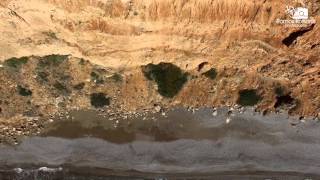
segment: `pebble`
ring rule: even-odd
[[[19,174],[23,172],[23,169],[21,168],[14,168],[13,170],[17,173]]]
[[[214,110],[212,114],[212,116],[217,116],[218,114],[217,110]]]
[[[156,113],[157,112],[160,112],[161,111],[161,107],[157,105],[155,108]]]
[[[41,167],[37,170],[40,171],[47,172],[51,172],[62,171],[62,168],[61,167],[57,168],[51,168],[45,167]]]
[[[229,124],[231,122],[231,118],[228,117],[226,120],[226,124]]]

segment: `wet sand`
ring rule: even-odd
[[[302,121],[295,117],[289,117],[285,114],[271,114],[264,116],[251,110],[247,110],[243,113],[236,111],[230,112],[226,109],[218,109],[217,113],[210,109],[201,109],[194,112],[183,109],[177,109],[164,113],[142,115],[133,118],[108,120],[108,117],[97,116],[95,112],[71,112],[69,118],[57,119],[46,127],[40,137],[33,137],[26,139],[16,147],[0,145],[0,164],[7,174],[12,174],[13,168],[36,169],[40,167],[62,167],[61,172],[57,171],[54,175],[60,175],[66,179],[78,173],[79,177],[83,176],[82,172],[87,172],[92,175],[129,177],[164,178],[170,179],[188,177],[196,179],[200,177],[211,179],[215,177],[225,177],[225,179],[247,179],[262,179],[275,177],[293,179],[310,178],[315,179],[320,178],[319,170],[320,158],[320,141],[319,122],[312,120]]]

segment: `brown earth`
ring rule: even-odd
[[[121,112],[131,112],[154,108],[159,105],[168,108],[172,106],[185,106],[190,107],[236,105],[234,104],[253,105],[258,109],[265,112],[283,109],[300,116],[320,116],[320,1],[312,0],[304,2],[316,23],[300,27],[288,27],[276,23],[276,19],[290,19],[285,12],[286,5],[302,5],[301,2],[280,2],[275,0],[121,0],[2,0],[0,3],[0,59],[2,63],[0,69],[0,123],[2,139],[8,136],[25,135],[36,133],[50,116],[63,111],[100,107],[105,110]]]

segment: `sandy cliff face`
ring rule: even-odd
[[[25,107],[35,107],[35,116],[41,114],[46,115],[65,109],[40,100],[45,96],[51,103],[60,98],[66,106],[83,108],[90,107],[90,93],[109,93],[112,105],[123,110],[135,110],[150,107],[157,103],[166,106],[182,105],[187,106],[208,106],[242,104],[247,105],[255,105],[259,110],[272,111],[283,108],[294,114],[317,116],[320,111],[320,31],[319,26],[320,2],[316,0],[291,2],[285,2],[274,0],[2,0],[0,8],[0,58],[2,62],[1,86],[2,98],[0,117],[8,119],[13,118],[26,111]],[[285,11],[287,5],[308,7],[310,16],[316,23],[300,27],[287,27],[276,23],[276,19],[291,19]],[[36,68],[42,59],[47,59],[51,54],[69,55],[71,64],[61,66],[59,70],[40,71]],[[105,81],[97,85],[95,81],[99,82],[101,73],[103,78],[117,74],[123,80],[108,86]],[[27,57],[27,63],[22,63],[18,70],[12,70],[21,59],[9,59],[13,57]],[[22,96],[18,93],[21,87],[33,91],[31,96]],[[85,87],[82,93],[73,87],[82,83]],[[49,76],[48,81],[42,82],[36,79],[44,75]],[[84,60],[89,60],[89,64],[82,66],[74,65]],[[68,89],[67,94],[54,93],[64,89]],[[93,67],[99,65],[98,72]],[[72,103],[67,102],[66,99],[71,99]],[[63,80],[64,75],[69,77]]]

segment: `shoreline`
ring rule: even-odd
[[[161,112],[177,107],[182,107],[193,109],[204,107],[210,108],[217,107],[228,107],[233,110],[240,110],[246,107],[251,107],[255,110],[265,115],[272,112],[286,112],[290,115],[297,116],[302,121],[307,117],[318,119],[320,114],[317,110],[317,104],[310,106],[304,106],[303,100],[293,97],[291,85],[275,79],[266,80],[260,75],[234,71],[234,69],[216,69],[211,65],[201,72],[196,69],[187,71],[171,63],[148,64],[129,71],[119,72],[118,70],[96,65],[85,60],[66,55],[50,55],[42,57],[36,56],[10,59],[2,63],[4,67],[0,68],[0,80],[3,84],[1,91],[3,97],[8,99],[1,101],[0,124],[2,130],[0,142],[8,141],[14,144],[19,141],[17,137],[40,134],[44,124],[51,121],[57,116],[73,110],[93,109],[110,115],[121,116],[150,111]]]
[[[49,133],[43,134],[39,137],[29,137],[16,146],[1,145],[0,155],[0,162],[6,162],[7,167],[15,167],[19,164],[22,169],[27,169],[31,163],[36,167],[46,167],[50,168],[59,167],[67,168],[66,163],[72,168],[87,167],[100,169],[103,173],[105,168],[125,170],[133,170],[137,172],[154,173],[189,173],[198,172],[209,173],[251,169],[257,172],[290,172],[304,170],[305,175],[317,174],[317,158],[312,158],[318,156],[319,136],[319,121],[308,120],[300,123],[299,119],[289,117],[284,114],[271,114],[266,117],[250,109],[242,113],[234,111],[231,115],[228,108],[217,109],[217,115],[210,109],[201,109],[194,111],[181,108],[167,112],[164,116],[160,113],[147,116],[139,114],[136,118],[110,121],[106,118],[83,121],[86,117],[83,113],[77,114],[72,118],[54,121],[46,127]],[[147,130],[156,125],[159,129],[159,134]],[[84,112],[91,118],[97,115],[93,112]],[[103,139],[93,132],[107,134]],[[80,136],[70,136],[70,133],[80,132]],[[75,126],[67,126],[66,121],[72,122]],[[83,136],[83,127],[87,134],[92,136]],[[155,116],[157,121],[148,122]],[[98,125],[104,129],[94,129]],[[118,121],[118,127],[112,126]],[[232,117],[230,121],[226,121],[228,117]],[[117,127],[122,131],[114,131]],[[56,148],[52,152],[52,144]],[[148,117],[144,120],[138,117]],[[302,150],[308,148],[308,153]],[[121,136],[116,132],[123,132]],[[172,134],[170,138],[167,133]],[[293,147],[297,151],[292,151]],[[87,161],[82,161],[83,157]]]

